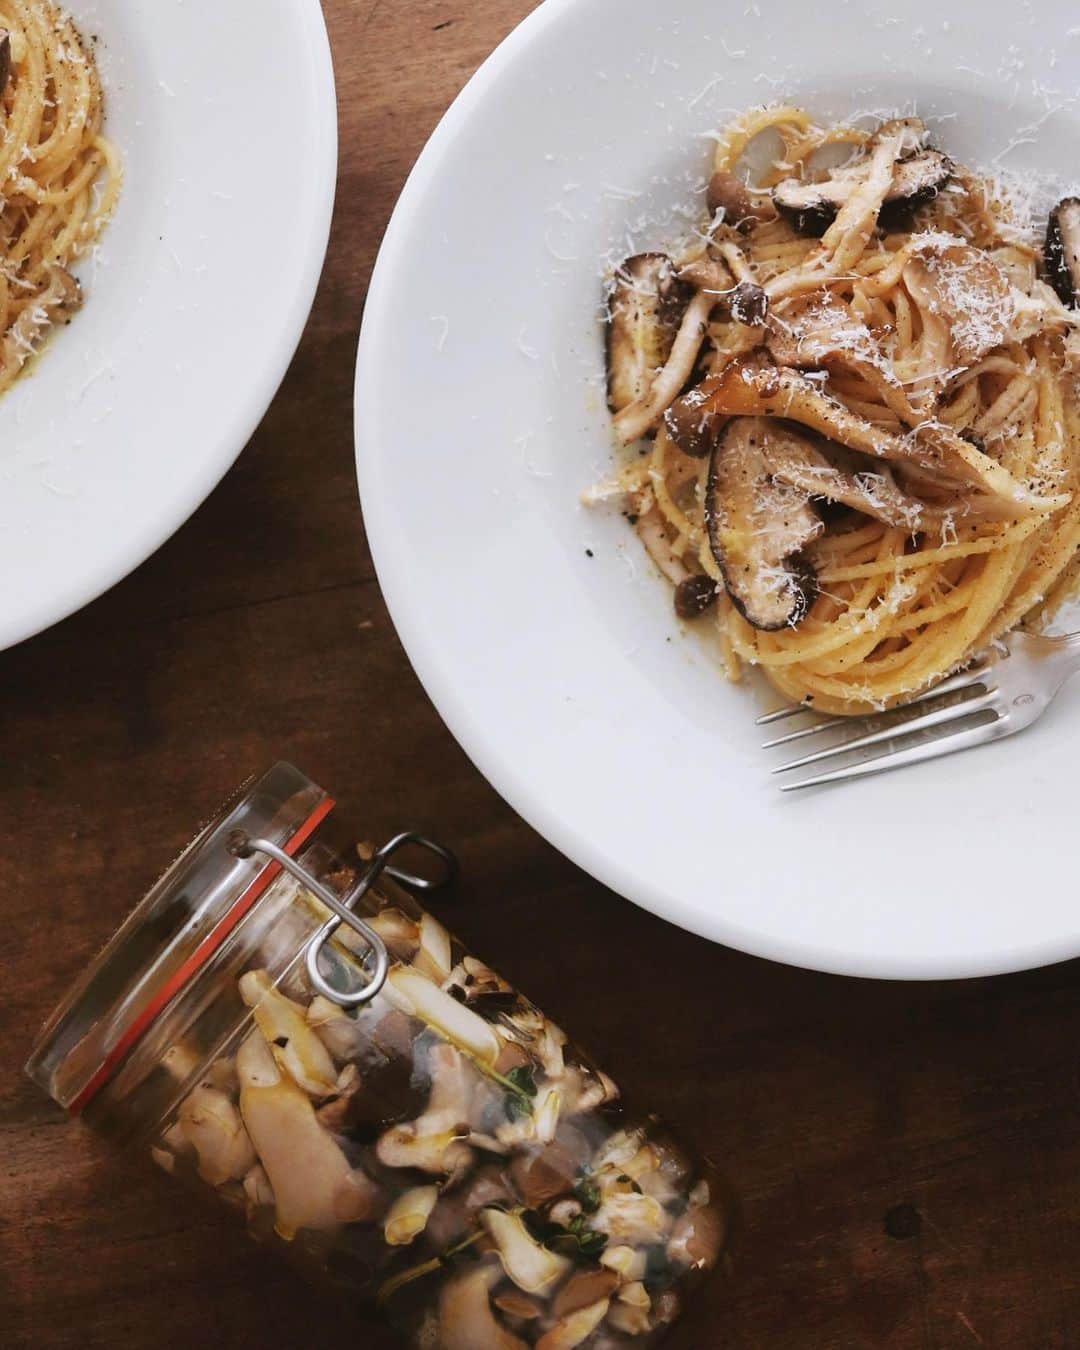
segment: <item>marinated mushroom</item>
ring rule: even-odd
[[[773,204],[793,225],[799,233],[819,237],[825,234],[840,210],[853,196],[866,178],[873,155],[885,139],[900,134],[890,185],[885,193],[878,219],[886,229],[895,226],[916,210],[932,201],[948,183],[955,170],[948,157],[926,145],[926,129],[917,118],[883,123],[860,154],[847,161],[823,180],[807,182],[797,178],[786,179],[772,190]]]
[[[288,1075],[281,1073],[262,1034],[254,1030],[237,1056],[240,1079],[240,1114],[274,1193],[276,1230],[281,1237],[290,1241],[300,1229],[332,1229],[348,1222],[373,1218],[380,1205],[380,1189],[362,1171],[353,1169],[332,1136],[319,1124],[309,1097]]]
[[[737,417],[728,423],[712,454],[706,488],[705,519],[711,550],[723,575],[726,588],[733,603],[751,625],[767,632],[798,624],[810,608],[814,591],[814,571],[799,555],[806,545],[823,531],[823,523],[810,504],[808,494],[771,478],[762,451],[761,420]]]
[[[627,1245],[646,1245],[662,1241],[672,1227],[672,1217],[656,1199],[641,1192],[631,1189],[607,1195],[591,1221],[594,1230],[608,1235],[611,1240]]]
[[[588,1306],[580,1308],[561,1319],[536,1342],[536,1350],[572,1350],[588,1339],[603,1320],[608,1310],[609,1301],[606,1297]]]
[[[448,1039],[475,1057],[481,1064],[493,1065],[499,1057],[501,1044],[491,1026],[473,1011],[416,970],[396,965],[390,970],[384,989],[385,997],[401,1010],[420,1019],[438,1030]]]
[[[1080,300],[1080,197],[1069,197],[1062,200],[1049,214],[1044,253],[1047,276],[1064,305],[1076,308]]]
[[[690,298],[690,288],[679,280],[673,261],[663,253],[642,253],[626,259],[616,272],[610,293],[607,338],[608,397],[611,411],[616,413],[646,396],[657,372],[665,365],[671,352],[683,313]]]
[[[601,1264],[612,1270],[624,1280],[630,1281],[643,1279],[648,1267],[648,1259],[645,1250],[624,1244],[614,1245],[609,1244],[600,1257]]]
[[[620,1287],[609,1311],[608,1320],[611,1325],[629,1335],[646,1335],[651,1330],[652,1324],[651,1314],[652,1300],[643,1282],[634,1281]]]
[[[533,1098],[531,1111],[520,1113],[513,1120],[500,1124],[496,1131],[496,1138],[504,1148],[531,1142],[550,1143],[554,1138],[558,1125],[561,1108],[561,1094],[557,1086],[549,1083],[541,1085]]]
[[[350,1116],[353,1101],[363,1086],[359,1071],[355,1063],[349,1062],[343,1069],[338,1078],[335,1094],[322,1103],[316,1110],[316,1116],[323,1127],[335,1133],[343,1133]]]
[[[531,1209],[537,1209],[572,1191],[579,1162],[578,1156],[558,1140],[542,1148],[518,1152],[510,1163],[510,1176],[525,1204]]]
[[[329,1096],[336,1088],[337,1072],[329,1052],[307,1020],[306,1010],[275,988],[268,974],[262,970],[250,970],[241,977],[239,987],[244,1002],[253,1009],[255,1020],[280,1067],[311,1096],[318,1098]]]
[[[350,1017],[342,1007],[320,994],[316,996],[306,1010],[306,1019],[322,1043],[336,1060],[343,1061],[362,1054],[367,1043],[369,1032],[355,1017]],[[340,1082],[337,1086],[340,1091]]]
[[[540,1294],[565,1277],[572,1268],[570,1260],[540,1244],[529,1232],[519,1214],[506,1212],[492,1207],[480,1211],[480,1222],[492,1241],[508,1277],[523,1291],[530,1294]]]
[[[552,1303],[552,1312],[555,1317],[562,1318],[602,1299],[610,1298],[619,1286],[619,1276],[614,1270],[602,1266],[598,1268],[580,1269],[573,1274],[560,1289]]]
[[[391,1126],[377,1141],[376,1154],[380,1162],[389,1167],[408,1167],[453,1180],[461,1176],[472,1162],[472,1150],[462,1140],[468,1132],[470,1086],[464,1059],[454,1046],[441,1042],[432,1047],[429,1058],[432,1085],[427,1107],[423,1114],[411,1122]]]
[[[261,1164],[255,1164],[243,1178],[243,1186],[244,1192],[250,1206],[254,1208],[263,1207],[272,1207],[274,1203],[274,1194],[265,1170]]]
[[[441,983],[450,976],[452,963],[450,937],[443,925],[430,914],[424,913],[419,926],[419,948],[414,958],[414,966],[420,972]]]
[[[542,1316],[542,1305],[536,1300],[525,1295],[515,1288],[509,1288],[500,1292],[493,1300],[495,1306],[513,1321],[526,1322],[537,1320]]]
[[[718,1212],[707,1204],[688,1209],[675,1223],[667,1248],[668,1257],[677,1268],[701,1268],[712,1264],[718,1254],[723,1238],[723,1228]]]
[[[150,1152],[152,1160],[165,1171],[170,1174],[174,1173],[176,1162],[176,1156],[171,1150],[151,1145]]]
[[[383,1224],[385,1240],[389,1246],[407,1245],[424,1231],[439,1196],[438,1186],[431,1185],[411,1188],[398,1196],[385,1215]]]
[[[231,1098],[220,1090],[205,1084],[198,1084],[187,1094],[178,1111],[178,1120],[187,1139],[198,1155],[198,1174],[213,1185],[220,1185],[227,1181],[242,1178],[255,1162],[255,1153],[238,1111]]]
[[[493,1313],[490,1300],[490,1289],[499,1277],[498,1268],[492,1264],[484,1264],[446,1282],[440,1290],[438,1312],[438,1345],[444,1350],[527,1350],[526,1344],[500,1323]]]

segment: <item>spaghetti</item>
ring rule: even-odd
[[[69,17],[49,0],[0,0],[0,319],[0,394],[10,386],[53,328],[68,321],[81,302],[81,289],[68,268],[93,245],[116,203],[122,178],[117,151],[102,134],[103,98],[95,60]]]
[[[612,291],[609,361],[616,365],[651,330],[665,358],[611,400],[624,444],[655,431],[653,441],[615,479],[585,495],[589,502],[622,493],[644,544],[690,611],[715,615],[730,677],[756,665],[785,697],[836,714],[859,714],[904,702],[949,673],[1061,592],[1080,544],[1080,406],[1076,397],[1077,310],[1046,282],[1043,251],[995,185],[926,148],[925,130],[914,118],[885,124],[872,133],[847,127],[822,130],[799,108],[779,107],[744,115],[718,139],[711,193],[724,201],[692,246],[676,257],[643,254],[622,264]],[[751,189],[735,173],[763,134],[775,143],[768,167]],[[849,161],[830,170],[819,166],[839,145],[850,149]]]

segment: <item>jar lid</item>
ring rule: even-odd
[[[236,831],[270,841],[291,857],[300,849],[334,806],[333,800],[295,767],[280,762],[207,825],[154,885],[43,1027],[25,1070],[56,1102],[74,1112],[81,1111],[104,1085],[157,1018],[213,955],[282,870],[281,864],[258,852],[239,857],[228,845]]]

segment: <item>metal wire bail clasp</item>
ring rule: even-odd
[[[457,872],[457,859],[448,849],[423,835],[412,831],[396,834],[375,852],[350,890],[341,899],[284,850],[269,840],[251,837],[238,829],[230,836],[228,848],[238,857],[247,857],[256,852],[271,858],[292,875],[333,913],[308,943],[304,960],[312,987],[342,1008],[356,1007],[372,999],[384,985],[389,967],[389,954],[381,936],[352,910],[383,872],[410,889],[423,892],[435,890],[447,884]],[[320,971],[319,960],[323,946],[344,922],[364,939],[374,955],[374,967],[367,981],[358,990],[344,991],[331,985]],[[388,861],[398,849],[411,844],[435,854],[442,864],[442,873],[433,880],[392,867]]]

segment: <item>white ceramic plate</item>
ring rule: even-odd
[[[249,438],[277,388],[304,326],[325,252],[336,172],[336,108],[328,42],[317,0],[70,0],[69,7],[85,34],[96,34],[107,103],[107,130],[124,156],[125,185],[116,215],[102,237],[98,256],[78,268],[88,295],[84,310],[49,346],[40,363],[0,401],[0,647],[12,644],[68,614],[117,581],[164,541],[208,495]]]
[[[403,193],[381,253],[363,324],[356,392],[358,477],[380,580],[410,657],[446,722],[483,772],[525,818],[579,864],[624,895],[694,932],[766,957],[831,971],[901,978],[960,976],[1023,968],[1080,953],[1076,882],[1074,762],[1080,741],[1080,685],[1064,692],[1050,714],[1023,737],[853,786],[781,797],[753,722],[761,702],[721,681],[713,652],[672,618],[669,588],[654,575],[618,513],[582,510],[577,494],[612,465],[612,438],[601,392],[600,272],[604,258],[663,243],[682,222],[669,207],[690,201],[708,163],[707,132],[747,105],[791,97],[827,117],[916,105],[960,159],[1067,174],[1080,149],[1080,33],[1061,6],[1020,6],[993,0],[862,0],[829,9],[788,1],[547,0],[485,64],[438,127]]]

